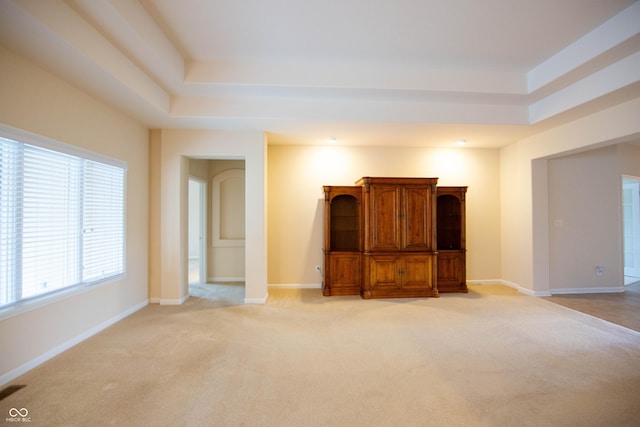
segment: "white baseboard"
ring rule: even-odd
[[[523,287],[513,282],[501,279],[496,279],[494,280],[468,280],[467,284],[473,285],[492,284],[501,284],[513,288],[522,293],[530,296],[541,297],[546,297],[554,295],[567,294],[582,294],[605,293],[619,293],[624,292],[624,286],[616,286],[592,288],[572,288],[552,289],[544,291],[533,291]]]
[[[188,294],[178,299],[159,299],[159,304],[162,305],[180,305],[184,303],[189,297],[189,295]]]
[[[513,288],[526,295],[538,297],[548,297],[553,295],[568,294],[583,294],[606,293],[619,293],[624,292],[624,286],[596,287],[598,288],[571,288],[551,289],[543,291],[534,291],[520,286],[515,283],[504,280],[501,280],[500,283]]]
[[[624,286],[615,286],[611,287],[587,288],[574,288],[554,289],[550,290],[552,295],[561,294],[582,294],[605,293],[620,293],[624,292]]]
[[[243,277],[209,277],[211,278],[207,278],[207,282],[211,283],[222,282],[245,282],[245,278]]]
[[[473,285],[494,284],[504,284],[502,279],[484,279],[480,280],[468,280],[465,282],[469,285]]]
[[[29,361],[17,368],[0,376],[0,385],[3,385],[13,380],[23,374],[40,365],[103,330],[141,309],[148,305],[149,301],[146,300],[113,317],[88,330],[68,341],[55,347],[41,355]]]
[[[547,296],[551,296],[551,292],[547,291],[532,291],[517,284],[516,283],[501,279],[485,279],[481,280],[467,280],[467,284],[472,285],[495,284],[499,284],[507,286],[512,288],[516,290],[521,293],[531,296],[542,297]]]
[[[319,284],[269,284],[268,287],[276,289],[280,288],[285,289],[321,289],[323,285]]]
[[[268,298],[268,293],[266,293],[264,297],[260,298],[244,298],[244,303],[247,304],[266,304],[266,302]]]
[[[550,291],[533,291],[529,289],[523,287],[513,282],[508,281],[504,280],[499,281],[506,286],[508,286],[517,290],[517,291],[526,295],[538,297],[552,296],[551,295]]]

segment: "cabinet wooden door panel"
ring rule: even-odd
[[[444,281],[450,282],[459,280],[462,258],[456,253],[446,253],[442,250],[439,254],[438,263],[438,275],[439,281],[446,282]]]
[[[427,187],[408,187],[403,189],[403,208],[401,212],[402,236],[402,249],[406,250],[421,251],[431,250],[432,233],[431,220],[431,186]]]
[[[363,285],[363,298],[370,298],[419,297],[430,296],[439,296],[433,285],[435,281],[433,266],[435,259],[433,254],[426,253],[413,255],[395,255],[390,254],[380,255],[371,255],[366,257],[368,268],[368,279]]]
[[[361,253],[357,252],[352,253],[342,252],[334,252],[327,255],[328,260],[325,264],[325,282],[323,286],[323,293],[325,296],[348,295],[356,295],[360,294],[361,283],[362,259]]]
[[[402,273],[402,289],[408,289],[412,288],[419,289],[431,289],[433,285],[433,257],[430,255],[425,255],[421,256],[406,256],[403,258]]]
[[[445,250],[439,252],[437,262],[438,267],[437,274],[437,284],[439,292],[467,292],[465,265],[465,250]]]
[[[432,204],[432,189],[430,185],[424,186],[392,186],[378,184],[370,186],[369,225],[369,243],[368,250],[373,251],[428,251],[433,249]]]
[[[369,268],[369,275],[370,289],[373,291],[379,290],[400,289],[401,285],[399,275],[400,270],[398,267],[399,258],[396,256],[377,256],[373,257],[370,257]]]
[[[400,191],[398,187],[392,186],[371,186],[370,222],[370,250],[379,251],[389,251],[400,250],[401,246],[399,228]]]

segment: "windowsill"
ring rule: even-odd
[[[52,293],[27,299],[16,303],[4,308],[0,308],[0,321],[23,314],[27,312],[41,308],[50,304],[82,294],[111,283],[124,279],[127,273],[118,275],[90,284],[81,284],[68,288],[59,290]]]

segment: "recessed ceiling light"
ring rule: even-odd
[[[466,144],[466,140],[464,139],[462,139],[457,141],[457,145],[461,146],[465,146]]]
[[[335,143],[337,141],[336,137],[332,136],[333,137],[329,137],[327,140],[327,142],[331,143]]]

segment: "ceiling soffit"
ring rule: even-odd
[[[418,124],[416,132],[451,124],[484,126],[492,129],[497,125],[504,126],[507,136],[512,126],[519,130],[512,135],[518,137],[524,128],[550,119],[640,82],[640,1],[633,4],[530,69],[518,70],[512,65],[494,68],[479,66],[433,66],[426,62],[354,60],[320,60],[312,58],[220,58],[196,60],[184,58],[189,43],[184,40],[176,41],[176,32],[167,27],[171,17],[163,16],[162,1],[105,1],[83,0],[32,2],[6,0],[0,6],[0,39],[2,43],[70,80],[138,118],[150,127],[186,127],[259,128],[288,141],[295,141],[294,135],[304,136],[303,123],[309,123],[314,132],[331,123],[389,123],[394,130],[398,124]]]

